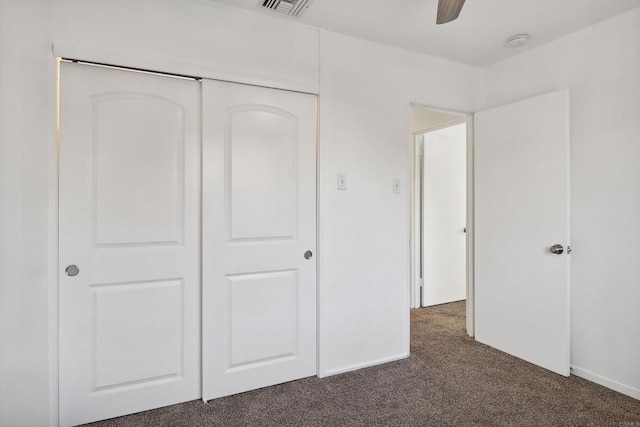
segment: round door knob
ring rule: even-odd
[[[562,245],[558,244],[554,244],[554,245],[549,248],[551,249],[549,249],[551,253],[559,255],[563,253],[564,251],[564,249]]]
[[[304,255],[304,258],[308,260],[309,259],[311,258],[313,254],[312,253],[311,251],[306,251]]]
[[[75,265],[72,264],[72,265],[67,266],[65,270],[65,274],[72,277],[77,275],[79,272],[79,268]]]

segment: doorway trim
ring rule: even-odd
[[[409,246],[410,250],[409,263],[410,308],[417,308],[421,306],[420,295],[416,290],[419,278],[416,274],[416,264],[419,252],[418,242],[415,236],[419,223],[416,213],[420,201],[417,195],[417,186],[416,179],[418,154],[416,148],[416,140],[418,136],[446,127],[466,122],[467,133],[466,142],[467,155],[466,162],[467,183],[466,206],[466,322],[467,334],[472,337],[475,335],[474,260],[474,168],[473,113],[439,108],[411,102],[409,106],[409,111],[413,108],[421,108],[436,112],[459,116],[460,120],[453,121],[442,126],[422,130],[410,131],[409,136],[409,158],[410,190],[409,213],[410,217],[409,224]]]

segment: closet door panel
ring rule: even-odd
[[[213,81],[203,81],[203,88],[203,327],[203,398],[207,400],[305,377],[316,374],[316,159],[316,98],[312,95]]]
[[[60,246],[59,287],[60,321],[60,421],[62,425],[75,425],[196,399],[201,396],[200,347],[200,185],[201,179],[200,82],[125,70],[63,62],[61,66],[59,242]]]

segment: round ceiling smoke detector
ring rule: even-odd
[[[527,44],[530,36],[527,34],[519,34],[510,37],[507,39],[506,44],[509,47],[516,48],[524,46]]]

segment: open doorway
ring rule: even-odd
[[[472,229],[472,212],[473,192],[472,169],[472,116],[468,114],[450,112],[412,105],[410,109],[410,143],[412,156],[411,275],[411,308],[435,306],[454,302],[465,307],[467,333],[473,337]]]

